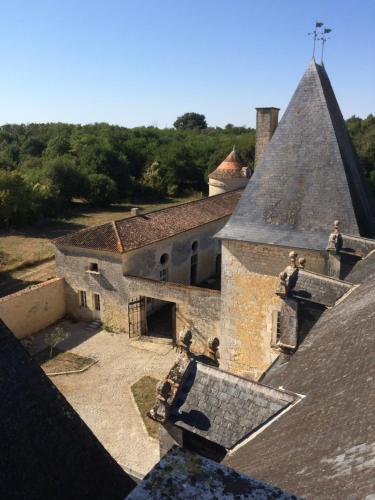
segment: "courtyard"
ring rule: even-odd
[[[149,436],[132,394],[131,386],[141,378],[147,376],[160,380],[167,374],[176,357],[176,352],[172,346],[131,339],[125,334],[119,334],[97,329],[86,323],[74,323],[62,320],[59,324],[70,336],[58,344],[58,348],[80,356],[97,360],[98,361],[83,372],[59,375],[51,377],[53,382],[110,453],[124,469],[136,475],[145,475],[159,459],[159,448],[158,441]],[[34,353],[43,348],[46,331],[35,335],[32,349]]]

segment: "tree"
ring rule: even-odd
[[[24,178],[17,172],[0,171],[0,219],[9,227],[10,223],[14,221],[19,222],[24,222],[24,219],[28,218],[32,210],[32,200],[31,191]]]
[[[53,351],[59,343],[63,341],[69,337],[69,333],[61,326],[56,326],[52,332],[49,332],[45,334],[45,339],[44,337],[45,342],[50,349],[49,353],[49,357],[52,358],[53,352]]]
[[[89,184],[89,188],[88,201],[95,205],[99,206],[103,206],[108,205],[116,200],[118,196],[116,184],[111,178],[106,175],[102,174],[90,174],[88,177]]]
[[[177,118],[173,125],[177,129],[189,130],[196,129],[206,129],[207,127],[206,119],[204,115],[193,112],[189,112]]]
[[[45,174],[47,178],[51,180],[54,185],[57,189],[61,200],[65,205],[69,204],[73,197],[85,196],[87,193],[87,187],[88,183],[86,174],[80,171],[69,156],[60,156],[46,162],[45,167]]]

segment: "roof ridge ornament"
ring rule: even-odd
[[[333,30],[329,28],[325,28],[323,32],[318,38],[318,40],[322,42],[321,51],[321,65],[323,65],[324,46],[328,39],[329,41],[331,37],[327,37],[327,33],[328,34]]]
[[[303,270],[306,264],[306,260],[304,257],[300,257],[297,265],[297,260],[298,254],[294,251],[289,252],[289,264],[279,275],[279,283],[275,293],[281,297],[287,297],[290,291],[295,287],[298,277],[298,273],[300,269]]]
[[[335,253],[339,253],[341,249],[343,244],[343,240],[342,235],[339,228],[340,223],[339,220],[335,220],[334,223],[334,227],[333,231],[329,234],[328,244],[326,248],[327,251]]]

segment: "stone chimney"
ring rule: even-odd
[[[255,166],[256,166],[264,152],[278,124],[278,118],[279,108],[271,107],[265,107],[263,108],[256,108],[257,113],[256,118],[256,134],[255,157]]]

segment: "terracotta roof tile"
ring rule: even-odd
[[[228,178],[242,178],[248,176],[248,170],[245,162],[241,158],[234,148],[229,155],[225,159],[213,172],[209,174],[209,178],[217,179]]]
[[[178,205],[152,212],[88,228],[57,238],[54,242],[57,246],[62,245],[74,246],[118,253],[126,252],[195,228],[230,215],[238,202],[243,190],[241,189]]]

